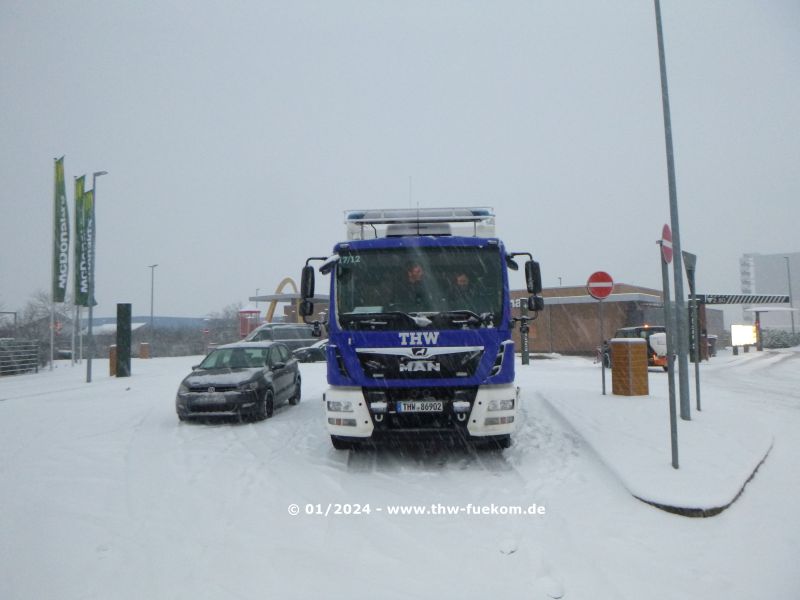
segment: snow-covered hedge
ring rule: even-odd
[[[777,329],[764,329],[762,332],[762,342],[764,348],[787,348],[800,345],[800,334],[798,333],[793,334],[789,331]]]

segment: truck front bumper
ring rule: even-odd
[[[328,431],[333,436],[348,439],[367,439],[377,435],[398,434],[420,435],[453,432],[467,438],[483,438],[488,439],[510,435],[515,431],[519,398],[518,389],[511,384],[478,387],[472,406],[454,406],[454,402],[444,402],[442,413],[420,413],[417,419],[398,413],[393,402],[374,403],[369,406],[360,387],[329,387],[323,396]]]

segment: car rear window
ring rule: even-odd
[[[273,330],[275,340],[294,340],[310,338],[312,337],[311,330],[310,328],[300,327],[280,327]]]
[[[254,332],[248,337],[248,341],[272,341],[272,329],[264,329]]]

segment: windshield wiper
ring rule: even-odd
[[[410,321],[417,327],[428,327],[432,322],[427,316],[411,313],[407,313],[399,311],[389,311],[387,312],[365,313],[347,313],[343,314],[343,320],[351,325],[365,325],[373,327],[386,327],[394,320],[400,319],[406,322]]]
[[[479,314],[467,309],[458,309],[454,310],[444,311],[438,314],[444,317],[449,318],[454,325],[473,326],[477,326],[484,325],[491,326],[493,322],[494,318],[493,314],[488,312]]]

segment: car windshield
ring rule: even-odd
[[[634,327],[618,329],[616,332],[614,337],[623,338],[647,338],[654,333],[665,332],[665,326],[653,325],[642,327]]]
[[[337,314],[341,326],[346,329],[386,329],[417,327],[455,328],[491,326],[500,322],[503,306],[501,259],[498,247],[401,248],[357,251],[341,251],[336,270],[336,299],[339,308]]]
[[[268,348],[218,348],[210,353],[201,363],[198,368],[203,370],[228,368],[229,369],[256,368],[263,367],[266,361]]]

